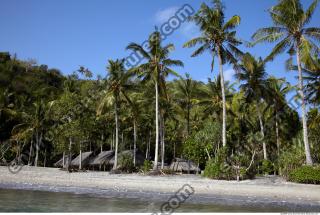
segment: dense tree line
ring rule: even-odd
[[[269,10],[274,26],[260,29],[252,36],[252,42],[247,46],[253,46],[262,42],[277,42],[271,53],[264,59],[252,55],[237,48],[242,42],[236,35],[236,28],[240,23],[240,17],[235,15],[226,21],[223,4],[219,1],[215,0],[212,5],[202,4],[198,12],[190,20],[198,25],[201,32],[200,36],[185,43],[184,47],[197,47],[191,57],[196,57],[208,51],[212,57],[212,71],[216,60],[219,65],[218,75],[210,79],[206,83],[192,79],[189,74],[182,75],[175,72],[173,68],[184,66],[182,61],[170,58],[170,54],[174,49],[174,44],[163,44],[160,33],[156,31],[150,35],[148,49],[136,43],[130,43],[126,48],[141,53],[145,61],[135,68],[126,71],[123,59],[108,60],[106,77],[94,79],[90,70],[83,67],[69,76],[63,76],[60,71],[31,61],[22,61],[6,53],[0,53],[0,144],[10,146],[3,154],[3,160],[15,159],[26,152],[28,165],[50,166],[65,153],[73,154],[81,151],[115,150],[114,170],[117,168],[117,153],[130,148],[145,155],[146,160],[154,160],[153,169],[162,168],[175,157],[191,159],[201,167],[209,177],[225,178],[229,179],[257,173],[271,173],[287,175],[289,171],[304,164],[311,165],[320,161],[320,115],[319,111],[320,95],[319,48],[317,44],[320,38],[320,29],[315,27],[307,27],[318,1],[314,1],[306,11],[298,0],[280,0],[278,4]],[[298,86],[292,86],[283,78],[277,78],[269,75],[265,68],[277,55],[286,51],[288,52],[287,70],[298,71]],[[239,85],[224,80],[223,64],[233,65]],[[298,113],[300,108],[290,104],[297,99],[301,103],[301,118]],[[297,95],[292,99],[286,100],[290,92]],[[166,80],[169,75],[177,77],[172,81]],[[136,158],[134,152],[133,162],[135,166]]]

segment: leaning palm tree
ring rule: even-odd
[[[193,47],[197,45],[201,45],[192,55],[193,58],[207,51],[209,51],[212,56],[211,69],[212,71],[214,67],[214,58],[217,57],[219,64],[219,72],[221,80],[221,88],[223,103],[223,114],[222,137],[223,146],[226,146],[227,142],[226,137],[226,110],[225,87],[223,69],[223,65],[227,63],[231,63],[235,66],[237,65],[237,61],[236,57],[240,56],[243,53],[236,47],[241,44],[240,40],[236,36],[236,31],[233,30],[240,24],[240,16],[235,15],[225,23],[225,17],[224,8],[220,0],[213,0],[213,7],[210,7],[204,3],[196,14],[189,19],[194,22],[199,26],[202,33],[201,36],[193,39],[184,44],[184,47]]]
[[[302,5],[299,0],[280,0],[278,4],[269,10],[272,20],[275,26],[259,29],[252,37],[253,41],[252,45],[264,42],[278,42],[266,59],[267,61],[272,60],[278,55],[287,50],[290,55],[296,55],[299,77],[298,88],[299,86],[299,93],[301,101],[303,130],[303,135],[306,158],[306,162],[308,165],[312,165],[312,161],[308,139],[305,97],[303,90],[303,86],[302,65],[300,61],[307,62],[313,52],[320,52],[319,48],[314,41],[319,41],[320,37],[320,28],[312,27],[306,27],[310,21],[318,3],[318,0],[315,0],[305,12]]]
[[[126,71],[124,65],[124,60],[117,59],[116,61],[110,60],[108,61],[107,72],[108,70],[107,90],[106,94],[99,106],[97,112],[99,116],[101,114],[105,106],[109,104],[113,104],[114,108],[115,126],[115,157],[113,169],[117,169],[118,165],[117,166],[118,156],[119,134],[119,112],[120,96],[125,94],[126,90],[129,86],[128,81],[131,76],[131,74]]]
[[[154,31],[150,36],[148,42],[148,50],[144,47],[136,43],[130,43],[127,47],[128,50],[132,50],[141,54],[147,61],[146,63],[143,63],[137,67],[131,70],[139,75],[138,76],[144,77],[143,81],[144,80],[151,80],[154,82],[156,103],[155,107],[156,129],[156,135],[155,151],[154,166],[154,170],[156,170],[158,165],[158,159],[159,137],[159,90],[161,82],[163,83],[164,78],[169,74],[173,74],[178,76],[178,74],[168,67],[175,66],[183,66],[182,62],[178,60],[173,60],[169,58],[169,54],[174,48],[174,44],[169,44],[165,46],[162,46],[162,41],[161,36],[159,31]]]
[[[267,75],[265,71],[265,65],[264,61],[260,58],[256,60],[251,54],[247,53],[241,59],[239,70],[236,75],[237,79],[242,83],[239,88],[242,89],[245,94],[246,100],[255,104],[258,115],[262,140],[263,150],[264,159],[267,160],[267,150],[265,140],[265,130],[262,118],[262,114],[260,109],[264,99],[267,98],[266,78]]]

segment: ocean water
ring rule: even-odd
[[[137,198],[120,198],[106,195],[102,196],[95,196],[92,194],[79,194],[60,192],[34,191],[28,190],[0,189],[0,212],[141,212],[160,213],[163,201],[156,201],[153,199],[145,200]],[[297,209],[293,209],[289,207],[276,205],[265,205],[261,206],[253,205],[238,206],[216,204],[212,203],[201,204],[187,201],[183,203],[173,212],[276,212],[299,211],[304,211],[304,208]],[[315,209],[310,211],[317,211]]]

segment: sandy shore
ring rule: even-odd
[[[25,166],[16,175],[9,172],[7,167],[0,166],[0,188],[27,189],[73,192],[84,193],[100,193],[107,192],[108,194],[113,193],[131,194],[134,196],[144,196],[148,198],[155,197],[172,195],[184,185],[189,184],[194,188],[195,192],[193,199],[196,201],[205,201],[209,203],[212,201],[218,202],[218,200],[228,203],[228,199],[233,200],[232,205],[235,200],[244,202],[250,200],[249,202],[298,204],[311,205],[320,209],[320,186],[314,185],[306,185],[287,182],[278,177],[263,177],[252,180],[247,180],[239,182],[233,181],[222,181],[206,179],[199,176],[193,175],[157,176],[145,176],[137,174],[129,174],[111,175],[107,172],[88,172],[70,173],[54,168],[39,168]]]

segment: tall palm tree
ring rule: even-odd
[[[275,115],[275,125],[276,137],[276,141],[278,156],[280,155],[280,144],[279,123],[280,119],[279,116],[279,112],[283,111],[286,106],[286,96],[292,89],[292,88],[288,82],[287,82],[283,79],[278,79],[274,77],[269,77],[266,82],[268,91],[270,91],[272,95],[272,97],[271,101],[273,106],[273,110]]]
[[[134,146],[133,161],[134,167],[136,164],[136,160],[137,142],[137,126],[139,117],[142,115],[141,111],[144,100],[143,99],[141,93],[137,92],[133,92],[127,95],[125,93],[126,100],[129,105],[130,113],[133,123],[133,128]],[[140,83],[134,83],[138,85]]]
[[[167,75],[172,74],[179,75],[170,68],[172,66],[183,66],[182,62],[178,60],[173,60],[169,58],[169,54],[174,48],[174,44],[169,44],[165,46],[162,46],[162,41],[161,36],[159,31],[154,31],[150,36],[148,42],[149,48],[148,50],[144,47],[136,43],[130,43],[127,47],[127,49],[132,50],[141,54],[141,55],[148,61],[131,70],[140,76],[144,77],[144,80],[150,80],[154,81],[156,102],[155,109],[156,127],[156,131],[155,152],[154,165],[153,169],[156,170],[158,165],[158,159],[159,137],[159,89],[161,82]]]
[[[236,76],[242,83],[239,87],[245,92],[245,96],[248,102],[252,102],[256,103],[256,108],[258,115],[260,127],[261,136],[262,136],[263,151],[264,159],[267,160],[267,152],[266,145],[264,137],[265,137],[265,130],[262,118],[262,114],[259,106],[263,101],[263,99],[267,97],[266,79],[265,65],[264,61],[260,58],[256,60],[251,54],[247,53],[242,57],[240,64],[239,69]]]
[[[176,88],[177,88],[175,93],[176,95],[176,100],[179,105],[179,107],[183,110],[185,121],[186,119],[187,125],[187,136],[191,135],[190,134],[190,118],[192,107],[194,103],[194,100],[198,84],[193,80],[192,79],[188,73],[186,73],[185,78],[181,78],[181,79],[177,81]]]
[[[219,73],[221,81],[221,88],[223,103],[223,114],[222,137],[223,146],[226,146],[227,142],[226,137],[226,111],[225,88],[223,69],[223,64],[230,63],[236,66],[237,65],[237,61],[236,57],[240,56],[243,53],[236,47],[241,44],[240,40],[236,36],[236,31],[233,30],[240,24],[240,16],[235,15],[227,21],[225,23],[225,17],[224,8],[220,0],[213,0],[213,7],[210,7],[204,3],[201,6],[199,10],[190,20],[194,22],[199,26],[202,33],[201,36],[193,39],[184,44],[184,47],[193,47],[197,45],[200,45],[192,55],[193,58],[207,51],[209,51],[212,56],[211,69],[212,71],[214,67],[214,58],[217,57],[219,64]]]
[[[102,113],[104,106],[109,104],[109,105],[113,104],[114,108],[115,126],[115,159],[113,169],[117,169],[118,154],[119,136],[119,114],[120,96],[125,95],[126,91],[129,86],[128,81],[132,74],[128,73],[125,69],[124,64],[124,59],[118,59],[114,61],[109,59],[107,69],[108,73],[107,78],[108,76],[107,87],[107,92],[100,104],[97,112],[99,116]]]
[[[307,27],[310,21],[318,3],[318,0],[314,0],[308,9],[305,12],[302,5],[299,0],[280,0],[278,4],[269,10],[274,26],[260,29],[252,36],[253,41],[252,45],[264,42],[278,42],[265,60],[273,60],[278,55],[287,50],[290,55],[296,55],[296,59],[298,68],[299,80],[298,84],[301,101],[303,130],[303,135],[306,158],[306,162],[309,166],[313,164],[310,152],[310,148],[308,138],[305,97],[303,90],[303,86],[302,65],[300,61],[307,62],[313,52],[319,52],[319,48],[314,41],[319,41],[320,37],[320,28],[314,27]]]

